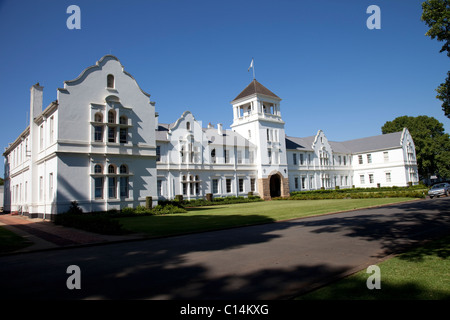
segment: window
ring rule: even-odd
[[[358,160],[359,164],[363,164],[363,159],[362,155],[358,155]]]
[[[52,143],[53,143],[54,137],[54,116],[51,116],[50,119],[50,125],[49,142]]]
[[[232,192],[231,185],[231,179],[226,179],[226,191],[227,193],[231,193]]]
[[[212,164],[216,163],[216,149],[212,149],[211,154],[211,163],[214,163]]]
[[[122,143],[127,143],[128,133],[128,129],[126,128],[120,128],[119,135],[119,142]]]
[[[213,194],[217,194],[219,192],[218,189],[218,179],[213,179],[212,182],[212,192]]]
[[[115,117],[116,115],[114,110],[110,110],[108,113],[108,123],[112,124],[116,123]]]
[[[95,126],[94,129],[94,141],[97,142],[103,142],[103,126]]]
[[[298,189],[299,187],[299,182],[298,177],[295,177],[294,180],[294,189]]]
[[[96,177],[95,179],[94,177],[95,191],[95,198],[98,199],[103,199],[103,184],[104,178],[102,177]]]
[[[361,184],[365,184],[365,179],[364,175],[360,175],[360,182]]]
[[[120,196],[123,197],[128,198],[129,192],[129,177],[120,177]],[[122,166],[121,167],[122,169]]]
[[[230,161],[229,154],[229,150],[224,149],[224,163],[229,163]]]
[[[43,125],[41,125],[40,128],[40,149],[41,151],[44,147],[44,132]]]
[[[391,182],[391,173],[390,172],[386,172],[385,175],[387,184],[389,182]]]
[[[161,155],[160,146],[156,146],[156,161],[161,161]]]
[[[157,194],[159,197],[162,196],[162,180],[157,180]]]
[[[239,150],[237,152],[237,162],[238,164],[242,164],[242,152],[243,151]]]
[[[107,77],[107,88],[114,88],[114,76],[111,74],[110,73]]]
[[[238,181],[239,187],[239,191],[240,193],[244,192],[244,180],[243,178],[239,178]]]
[[[367,163],[372,163],[372,161],[371,154],[367,154]]]
[[[127,165],[123,164],[122,164],[119,169],[120,174],[126,174],[128,173],[128,169]]]
[[[256,186],[255,182],[256,184],[256,180],[255,178],[251,178],[250,180],[250,184],[251,192],[255,192],[256,190]]]
[[[304,155],[302,154],[300,154],[300,165],[303,165],[304,163]]]
[[[124,125],[128,125],[128,118],[124,115],[122,115],[119,120],[119,124]]]
[[[191,130],[191,126],[190,122],[186,122],[186,129],[190,131]]]
[[[369,174],[369,183],[372,184],[374,183],[374,175],[373,174]]]
[[[269,136],[269,129],[266,129],[267,141],[270,141]]]
[[[117,178],[115,177],[108,177],[108,197],[111,198],[117,198]]]
[[[94,173],[99,174],[103,173],[102,172],[102,165],[100,164],[96,164],[94,167]]]
[[[108,173],[111,174],[115,174],[116,172],[116,167],[112,164],[111,163],[108,167]]]
[[[249,151],[249,163],[254,163],[254,151]]]
[[[383,152],[384,162],[388,162],[389,160],[389,154],[386,150],[386,152]]]
[[[347,157],[345,156],[343,156],[343,163],[345,167],[347,161]]]
[[[301,188],[304,189],[306,188],[306,177],[302,176],[304,177],[301,177]]]
[[[195,181],[198,181],[195,184],[195,193],[196,195],[200,195],[200,186],[199,177],[197,174],[195,177]]]
[[[108,127],[108,142],[113,143],[115,142],[115,134],[116,130],[115,129],[117,128],[112,127]]]
[[[103,115],[99,112],[97,112],[94,117],[94,122],[102,123],[103,121]]]
[[[268,163],[271,164],[272,162],[272,152],[269,148],[268,150]]]
[[[297,155],[295,152],[293,155],[293,164],[296,165],[297,165]]]

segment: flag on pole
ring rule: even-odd
[[[254,61],[252,57],[251,63],[248,69],[248,73],[250,69],[254,67],[253,66]]]

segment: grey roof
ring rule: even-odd
[[[285,140],[286,142],[286,149],[294,149],[302,151],[313,151],[312,146],[315,136],[305,137],[306,138],[292,137],[286,136]]]
[[[234,99],[233,100],[233,101],[250,96],[254,94],[262,94],[268,96],[270,96],[277,99],[281,99],[280,98],[268,89],[265,87],[255,79]]]
[[[340,142],[329,141],[329,143],[334,152],[341,153],[357,153],[388,149],[398,147],[401,145],[400,143],[402,132],[393,133],[380,135],[357,139]],[[303,138],[286,136],[286,148],[303,151],[313,151],[312,145],[316,136],[312,136]]]
[[[372,151],[387,149],[398,147],[402,144],[400,144],[402,132],[396,132],[394,133],[385,134],[363,138],[341,142],[345,148],[349,149],[353,153]]]
[[[156,134],[156,141],[163,141],[168,142],[167,134],[169,130],[169,124],[159,123],[158,126],[157,130],[155,130]]]

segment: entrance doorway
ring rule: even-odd
[[[281,180],[279,175],[277,174],[275,174],[270,177],[270,194],[271,198],[276,197],[280,197],[281,195]]]

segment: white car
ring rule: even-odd
[[[431,189],[427,192],[431,199],[432,198],[436,196],[437,197],[438,197],[442,195],[448,196],[450,191],[450,184],[448,183],[440,183],[433,185]]]

